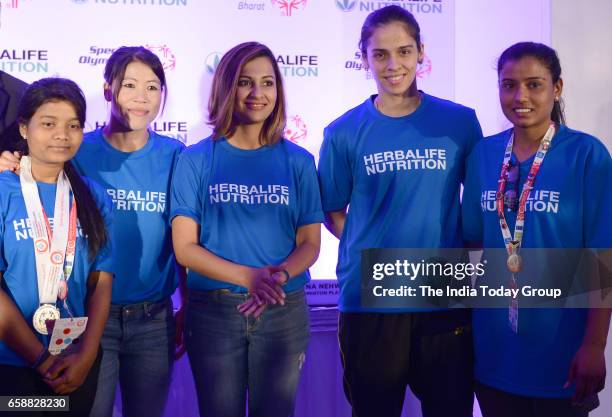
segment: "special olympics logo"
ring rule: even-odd
[[[335,0],[336,6],[341,10],[344,12],[348,12],[354,9],[354,8],[356,4],[356,0]]]
[[[272,5],[280,8],[283,16],[292,16],[293,11],[297,10],[302,9],[306,6],[308,0],[271,0]]]
[[[294,115],[288,118],[287,125],[284,131],[284,137],[288,140],[295,143],[299,144],[304,142],[307,137],[308,129],[305,123],[302,118],[298,115]]]
[[[41,238],[40,238],[36,240],[34,244],[37,252],[39,253],[43,253],[47,251],[48,249],[48,245],[45,239]]]
[[[146,45],[146,48],[155,53],[159,57],[162,64],[164,70],[173,70],[176,66],[176,58],[172,51],[165,45],[160,46],[156,46]]]
[[[19,0],[0,0],[0,10],[2,7],[9,8],[18,8],[19,4]]]
[[[51,262],[56,265],[62,264],[64,259],[63,255],[60,252],[56,251],[51,254]]]
[[[221,53],[217,52],[214,52],[210,54],[205,58],[205,66],[208,73],[213,74],[218,66],[221,59]]]
[[[432,62],[430,58],[426,55],[424,55],[423,60],[423,62],[418,64],[417,67],[416,73],[416,77],[421,78],[423,78],[428,77],[432,70]]]

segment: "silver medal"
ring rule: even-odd
[[[41,304],[35,312],[33,318],[33,326],[40,334],[47,335],[48,333],[46,321],[51,320],[56,320],[60,318],[60,311],[55,305],[51,304]]]

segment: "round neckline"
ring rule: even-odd
[[[137,150],[128,152],[122,151],[112,146],[108,139],[104,135],[102,128],[95,131],[99,136],[104,147],[111,152],[124,157],[135,158],[143,156],[149,152],[153,146],[154,138],[157,134],[148,128],[149,135],[145,144],[143,147]]]
[[[403,122],[412,118],[418,117],[424,110],[428,105],[430,100],[429,95],[420,90],[418,90],[421,95],[421,101],[418,107],[411,113],[407,115],[401,116],[389,116],[384,114],[377,109],[373,101],[377,98],[378,94],[374,94],[369,97],[366,101],[366,105],[369,112],[378,119],[393,122]]]
[[[519,161],[514,151],[514,145],[511,156],[511,163],[518,163],[521,167],[521,169],[524,164],[528,164],[530,168],[537,154],[537,150],[528,158],[522,161]],[[562,136],[562,132],[564,132],[567,126],[564,125],[559,125],[554,134],[551,140],[549,148],[547,152],[549,152],[557,145],[558,141]],[[513,128],[509,128],[507,136],[504,142],[505,147],[510,139],[510,138],[513,133]]]
[[[265,154],[271,151],[280,141],[273,145],[263,145],[256,149],[242,149],[230,144],[226,137],[222,137],[216,141],[222,149],[232,154],[245,157],[257,157],[261,155]]]

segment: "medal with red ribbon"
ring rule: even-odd
[[[542,163],[551,144],[552,139],[555,133],[555,126],[552,122],[540,143],[527,178],[523,185],[520,196],[513,237],[506,221],[504,209],[504,195],[507,184],[514,139],[514,133],[511,134],[505,150],[498,186],[496,197],[496,203],[501,232],[503,237],[508,256],[507,261],[507,267],[511,274],[510,288],[518,289],[518,286],[515,274],[521,271],[522,267],[522,259],[519,252],[524,232],[525,214],[527,201]],[[511,328],[515,333],[518,332],[518,296],[511,298],[509,309],[509,323]]]

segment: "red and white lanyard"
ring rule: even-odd
[[[72,197],[72,205],[70,209],[70,184],[65,172],[61,171],[58,178],[55,198],[53,230],[51,229],[48,218],[40,199],[36,182],[32,174],[30,157],[25,156],[21,158],[20,168],[21,172],[20,177],[21,190],[24,198],[32,233],[35,254],[39,299],[39,304],[55,304],[58,297],[66,304],[68,283],[73,267],[76,248],[77,228],[77,217],[76,200]]]
[[[505,218],[504,207],[504,196],[507,180],[507,174],[510,167],[510,160],[512,153],[514,137],[514,133],[512,133],[506,147],[498,185],[498,189],[496,199],[497,211],[503,240],[509,256],[517,252],[520,247],[523,236],[526,204],[535,181],[538,172],[550,146],[553,137],[555,133],[555,126],[552,122],[541,141],[527,178],[522,188],[520,196],[514,231],[514,237],[512,236]]]

